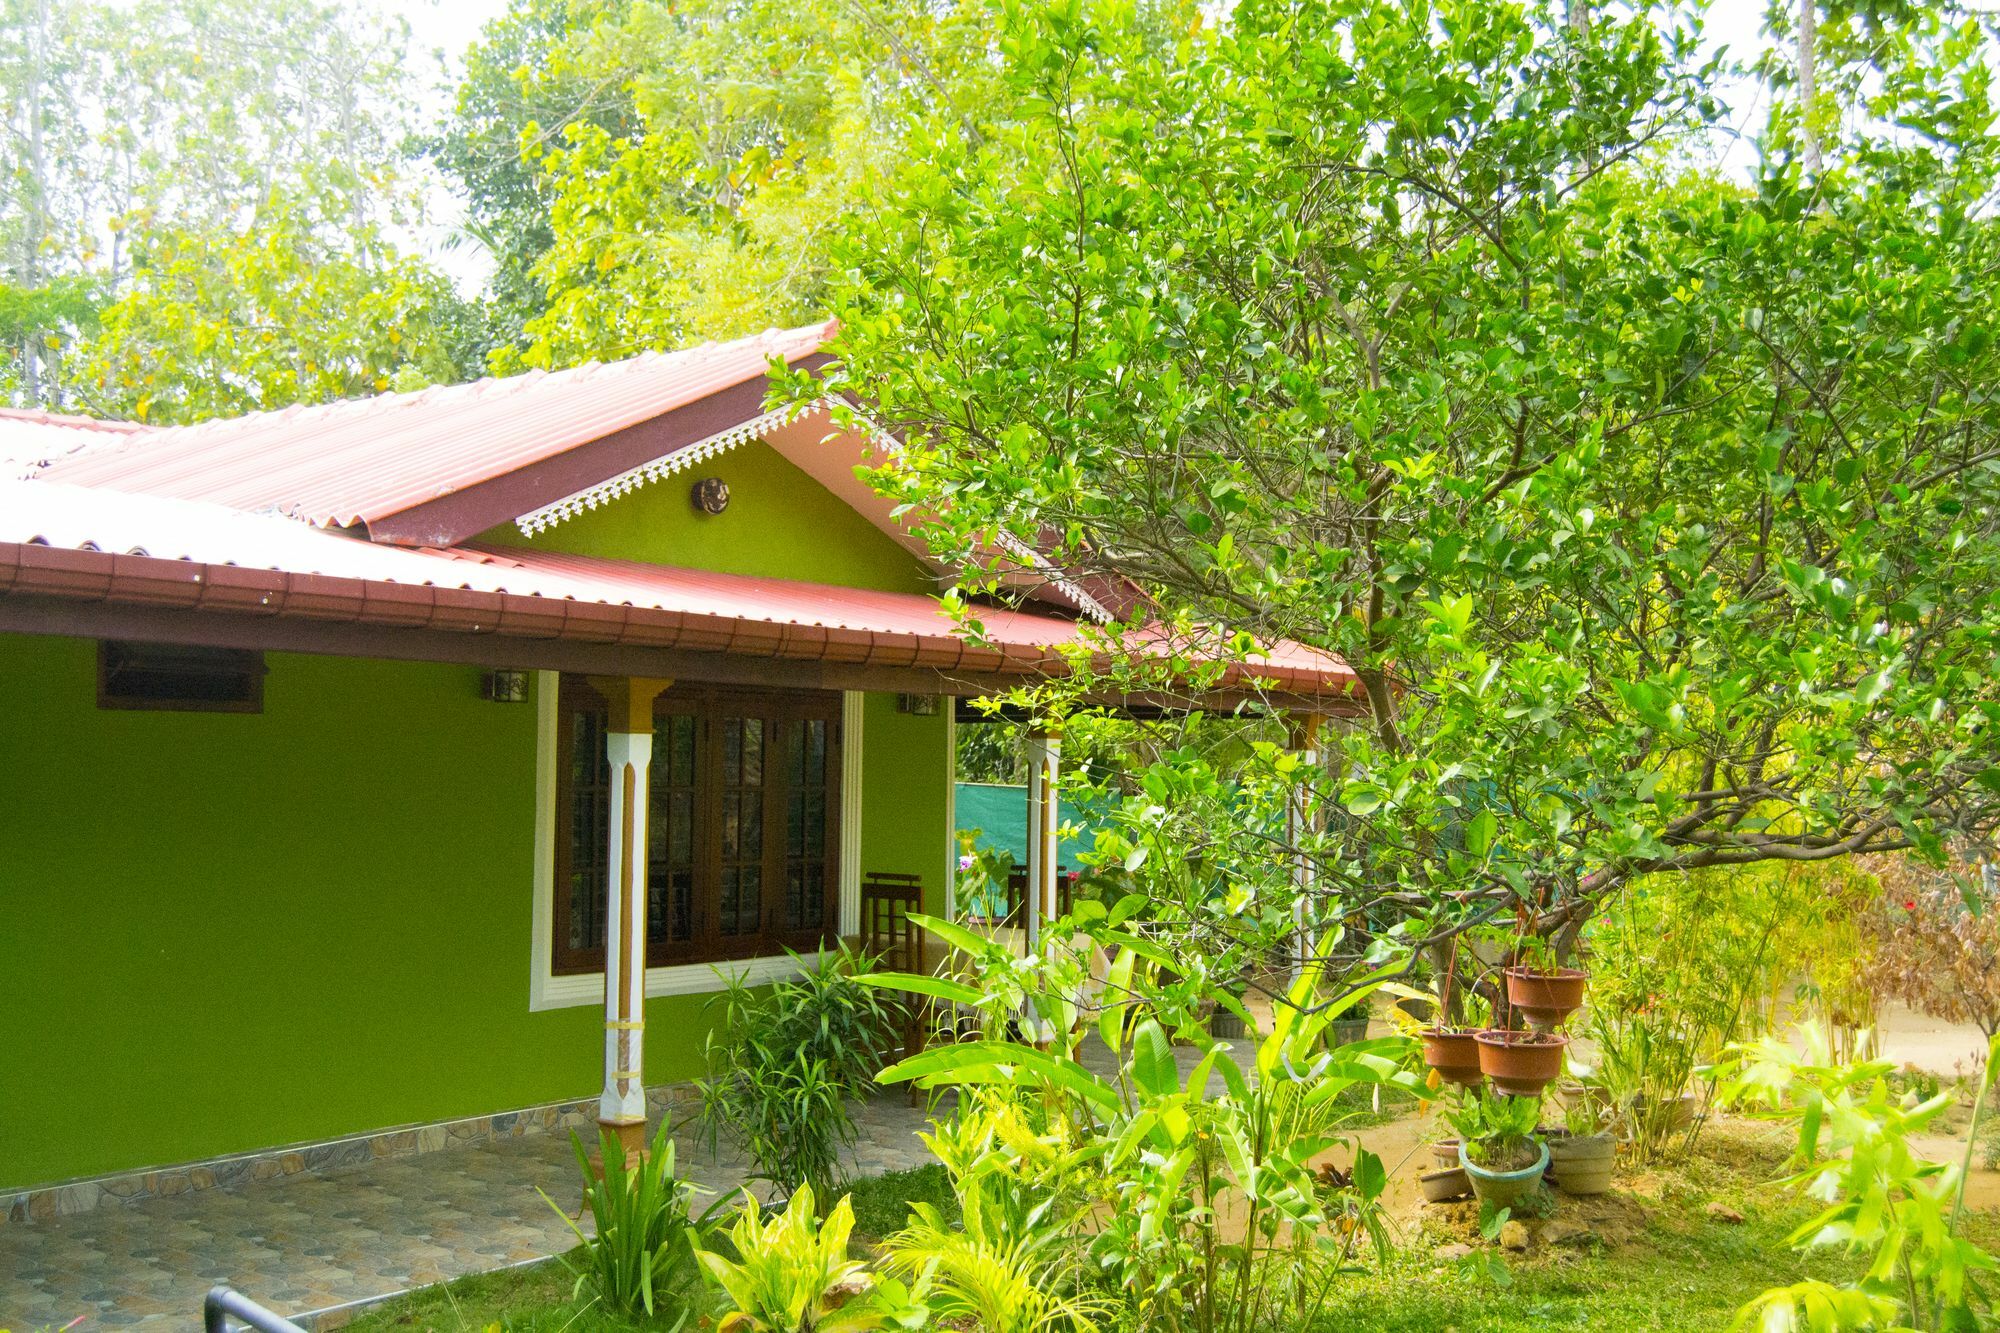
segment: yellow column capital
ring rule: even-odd
[[[633,734],[650,734],[654,729],[653,708],[656,697],[674,683],[671,679],[640,677],[606,676],[590,676],[587,681],[608,701],[608,730]]]

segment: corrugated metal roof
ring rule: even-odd
[[[444,550],[389,547],[271,515],[249,513],[226,506],[27,480],[0,482],[0,593],[206,611],[287,615],[469,633],[492,633],[879,665],[922,666],[962,674],[1020,674],[1062,670],[1058,649],[1079,640],[1081,628],[1063,617],[996,608],[979,609],[985,641],[968,642],[934,598],[513,548],[469,546]],[[1337,659],[1288,643],[1244,663],[1237,675],[1272,678],[1282,689],[1313,694],[1349,694],[1354,677]],[[1167,647],[1141,641],[1129,646],[1143,654]]]
[[[61,414],[32,409],[0,409],[0,477],[15,478],[31,475],[58,461],[147,432],[151,429],[141,424]]]
[[[534,464],[763,375],[774,356],[790,363],[819,351],[838,326],[829,322],[667,353],[647,353],[621,361],[223,419],[185,427],[149,429],[116,446],[56,460],[36,473],[45,480],[282,513],[317,525],[345,527],[376,520]]]

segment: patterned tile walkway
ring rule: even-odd
[[[563,1251],[574,1239],[536,1190],[570,1206],[577,1204],[578,1174],[566,1134],[499,1139],[409,1158],[381,1160],[105,1208],[49,1222],[0,1226],[0,1329],[33,1330],[85,1317],[77,1333],[100,1329],[188,1329],[198,1327],[201,1299],[211,1285],[223,1281],[282,1314],[315,1311]],[[862,1136],[850,1155],[856,1175],[908,1168],[930,1159],[916,1133],[926,1125],[926,1113],[894,1095],[868,1103],[859,1118]],[[683,1142],[680,1162],[685,1174],[707,1189],[734,1189],[744,1177],[741,1162],[716,1162]]]

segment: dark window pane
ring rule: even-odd
[[[679,715],[672,718],[669,751],[669,780],[672,785],[684,787],[694,785],[696,721],[692,716]]]
[[[764,740],[764,724],[761,718],[747,718],[741,720],[742,732],[742,767],[741,781],[744,786],[759,787],[763,786]]]
[[[729,933],[740,935],[756,933],[761,913],[761,868],[755,865],[745,865],[738,870],[738,891],[734,927]]]
[[[681,790],[671,794],[668,826],[670,846],[669,864],[679,867],[691,866],[693,862],[693,791]]]

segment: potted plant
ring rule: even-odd
[[[1370,1021],[1365,1000],[1353,1008],[1343,1012],[1330,1021],[1325,1032],[1325,1043],[1330,1049],[1366,1039]]]
[[[1567,1038],[1553,1033],[1493,1028],[1478,1033],[1475,1038],[1481,1072],[1498,1092],[1517,1097],[1538,1098],[1547,1086],[1561,1076]]]
[[[1587,977],[1585,971],[1556,965],[1552,952],[1544,941],[1530,940],[1517,952],[1517,964],[1506,968],[1503,973],[1509,1008],[1520,1013],[1533,1029],[1548,1031],[1561,1027],[1582,1005]]]
[[[1616,1153],[1616,1139],[1609,1126],[1608,1101],[1598,1097],[1584,1095],[1564,1098],[1566,1135],[1549,1140],[1550,1164],[1547,1173],[1548,1179],[1566,1194],[1581,1196],[1602,1194],[1609,1190]],[[1586,1094],[1600,1090],[1582,1086]]]
[[[1472,1191],[1470,1179],[1459,1161],[1460,1139],[1448,1138],[1432,1145],[1434,1169],[1420,1174],[1419,1182],[1425,1201],[1429,1203],[1446,1202],[1466,1198]]]
[[[1540,1185],[1550,1160],[1549,1148],[1534,1135],[1540,1116],[1540,1098],[1533,1096],[1512,1096],[1485,1091],[1466,1095],[1457,1110],[1446,1115],[1460,1136],[1459,1162],[1479,1200],[1492,1210],[1511,1206]]]
[[[1436,1024],[1419,1032],[1425,1063],[1446,1083],[1466,1088],[1476,1087],[1484,1080],[1476,1036],[1478,1026],[1457,1026],[1452,1023],[1452,988],[1456,957],[1455,941],[1452,957],[1442,976],[1436,1009]],[[1460,997],[1462,1005],[1480,1004],[1479,995],[1475,991]]]

